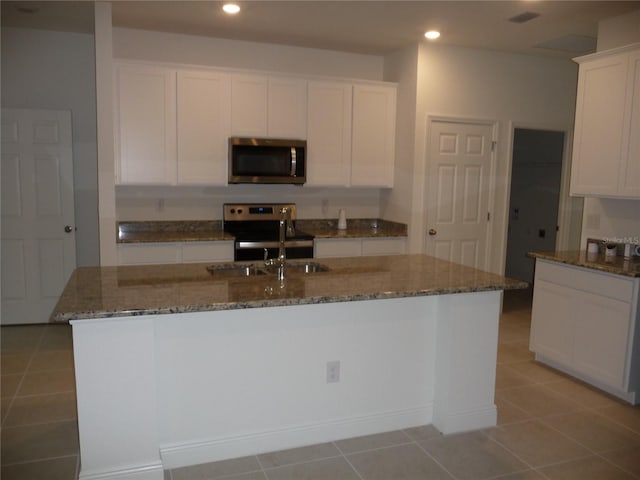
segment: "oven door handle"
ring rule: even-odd
[[[290,176],[295,177],[297,173],[297,164],[296,151],[296,147],[291,147],[291,169]]]

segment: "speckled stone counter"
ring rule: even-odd
[[[440,260],[424,255],[400,255],[393,256],[322,259],[321,263],[329,267],[330,271],[308,274],[289,274],[282,286],[274,275],[259,275],[251,277],[233,277],[209,273],[206,268],[209,264],[186,264],[108,267],[81,267],[74,271],[51,317],[54,322],[139,315],[163,314],[352,301],[526,288],[526,283]],[[299,261],[291,260],[292,265]]]
[[[603,253],[594,254],[590,254],[585,251],[559,251],[557,252],[532,252],[527,255],[533,258],[537,258],[591,269],[613,274],[631,277],[640,277],[640,258],[636,257],[626,260],[621,256],[606,257]]]
[[[118,222],[117,227],[117,243],[141,243],[207,241],[234,240],[234,237],[223,231],[222,225],[222,221],[132,221],[130,222]]]
[[[311,220],[297,220],[297,228],[315,236],[317,238],[347,238],[390,237],[407,237],[407,225],[405,224],[378,219],[347,219],[347,229],[341,230],[337,228],[337,219],[322,220],[315,219]]]

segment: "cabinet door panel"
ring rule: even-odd
[[[355,85],[353,92],[353,107],[351,184],[355,186],[366,186],[393,187],[393,176],[395,140],[396,90],[392,87],[364,85]]]
[[[182,262],[188,263],[191,262],[205,262],[228,261],[233,261],[234,255],[234,241],[218,241],[216,242],[191,242],[182,244]]]
[[[136,244],[118,245],[118,265],[125,265],[160,264],[167,264],[178,263],[180,260],[180,248],[179,244],[165,243],[160,243],[156,244]]]
[[[402,238],[362,238],[362,255],[391,255],[404,254],[406,251],[406,239]]]
[[[572,289],[548,282],[536,278],[533,298],[530,343],[531,350],[566,365],[571,365],[574,339],[574,320],[573,303],[574,294]]]
[[[178,71],[178,115],[177,120],[178,136],[178,184],[189,184],[223,185],[227,183],[227,146],[230,133],[230,77],[225,73],[198,71]]]
[[[174,184],[176,180],[176,142],[175,71],[164,68],[149,66],[117,65],[115,84],[117,134],[116,145],[118,181],[122,184]]]
[[[314,249],[315,247],[314,257],[319,258],[339,257],[362,256],[362,242],[360,238],[353,238],[351,239],[316,239]]]
[[[351,142],[351,120],[352,88],[351,84],[320,82],[309,82],[308,89],[307,134],[307,185],[348,186],[350,182]]]
[[[620,187],[619,192],[622,196],[636,197],[640,198],[640,51],[630,57],[628,84],[628,99],[627,104],[628,110],[628,127],[625,131],[625,135],[623,141],[623,146],[626,159],[621,170],[621,174],[619,182]]]
[[[276,77],[270,77],[268,81],[268,135],[275,138],[306,139],[307,86],[307,82],[304,80]]]
[[[612,387],[623,389],[625,374],[625,360],[627,356],[627,341],[629,334],[629,325],[632,306],[628,303],[583,292],[576,292],[575,313],[576,322],[575,327],[574,356],[575,367],[580,371]]]
[[[628,62],[626,54],[596,60],[580,65],[576,110],[576,116],[571,187],[571,194],[616,195],[622,157],[622,140],[624,127],[625,95]]]
[[[232,135],[237,136],[252,136],[263,137],[267,135],[267,77],[258,75],[244,75],[236,74],[232,76],[232,91],[231,95],[232,115],[231,125]]]

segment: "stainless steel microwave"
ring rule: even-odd
[[[306,140],[268,139],[236,137],[230,137],[228,153],[229,159],[229,172],[228,183],[232,184],[241,183],[278,184],[304,184],[306,180]]]

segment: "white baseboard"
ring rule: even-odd
[[[181,443],[161,446],[161,455],[165,469],[205,463],[315,444],[331,441],[430,424],[433,416],[433,406],[429,404],[418,408],[372,415],[291,427],[275,430],[231,437],[219,438],[197,442]]]
[[[438,430],[444,434],[450,434],[496,426],[497,422],[497,409],[495,405],[485,408],[464,412],[459,412],[440,417],[436,414],[434,415],[433,424]]]
[[[164,480],[163,464],[160,462],[155,462],[149,464],[129,466],[115,470],[103,471],[88,471],[81,469],[78,479],[81,480]]]

